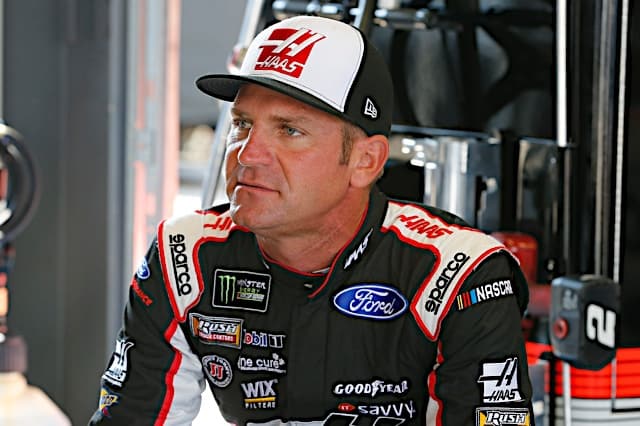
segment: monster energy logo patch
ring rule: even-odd
[[[271,277],[267,274],[263,274],[245,271],[238,271],[217,269],[214,273],[213,297],[212,304],[215,307],[248,310],[262,312],[266,312],[269,298]]]

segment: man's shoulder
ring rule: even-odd
[[[497,244],[496,240],[480,230],[472,227],[461,218],[452,213],[435,207],[417,203],[389,199],[387,211],[381,228],[383,232],[394,232],[403,242],[420,247],[452,248],[452,242],[456,240],[473,241],[473,244],[484,244],[491,246]]]
[[[436,259],[431,272],[419,288],[411,302],[411,311],[418,325],[429,340],[437,340],[442,322],[451,307],[458,292],[467,277],[487,259],[494,254],[503,252],[509,254],[504,245],[491,236],[478,229],[471,227],[461,219],[451,213],[432,207],[411,202],[406,202],[391,200],[389,203],[381,231],[393,234],[402,244],[406,244],[429,251]]]
[[[229,248],[229,244],[235,244],[230,237],[235,230],[247,231],[234,223],[230,215],[228,207],[223,205],[201,210],[197,210],[171,217],[161,222],[158,228],[157,242],[160,256],[160,261],[170,302],[176,318],[179,322],[185,321],[187,312],[198,303],[204,288],[201,260],[198,255],[201,248],[209,242],[221,248],[216,253],[222,253]]]
[[[199,240],[203,239],[225,241],[233,230],[243,229],[235,224],[231,217],[228,204],[221,204],[204,209],[200,209],[185,213],[169,217],[161,222],[158,228],[158,239],[166,238],[170,234],[181,234],[186,238]]]

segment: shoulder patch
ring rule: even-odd
[[[170,302],[176,318],[179,322],[184,322],[186,318],[186,312],[199,301],[204,285],[197,254],[202,243],[209,241],[224,241],[228,238],[230,231],[236,227],[227,212],[221,214],[211,210],[206,211],[198,211],[166,220],[160,223],[158,231],[158,243],[163,276]]]
[[[382,227],[383,230],[391,230],[397,233],[404,241],[418,245],[431,243],[433,241],[445,236],[450,235],[457,229],[465,229],[459,226],[448,224],[438,217],[430,214],[425,210],[416,205],[408,204],[402,204],[394,202],[389,202],[388,209]]]
[[[383,230],[394,232],[403,242],[430,250],[436,257],[434,268],[422,284],[411,301],[411,311],[418,325],[428,339],[435,341],[438,337],[442,321],[454,302],[459,289],[466,278],[477,266],[480,262],[492,254],[507,249],[493,237],[475,229],[446,223],[440,218],[415,205],[390,202],[388,211],[383,224]]]
[[[456,297],[456,304],[459,311],[467,308],[473,305],[486,301],[508,296],[514,295],[512,284],[510,278],[504,278],[506,279],[497,280],[477,286],[471,290],[460,294]]]

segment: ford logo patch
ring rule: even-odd
[[[407,309],[408,303],[405,297],[393,287],[381,284],[357,284],[340,291],[333,299],[334,305],[344,314],[351,316],[380,320],[387,320],[392,319],[402,314]]]
[[[141,263],[138,268],[136,272],[137,277],[141,280],[144,280],[150,277],[150,271],[147,263],[146,258],[143,258]]]

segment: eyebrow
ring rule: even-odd
[[[267,118],[271,121],[279,123],[284,124],[294,123],[302,125],[309,123],[312,121],[308,116],[295,114],[284,116],[286,115],[270,113]],[[241,109],[236,107],[231,107],[230,111],[232,115],[243,118],[249,115]]]
[[[241,110],[236,107],[232,107],[230,108],[230,112],[232,115],[239,116],[245,116],[246,114]]]
[[[296,124],[303,125],[312,122],[308,117],[299,115],[287,116],[283,116],[275,114],[272,114],[269,118],[274,121],[283,124],[295,123]]]

